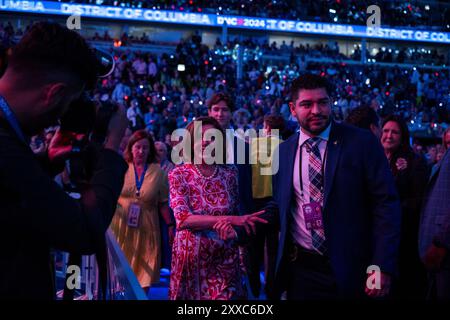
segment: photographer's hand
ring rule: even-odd
[[[43,154],[47,151],[47,147],[46,147],[45,143],[41,143],[40,145],[33,149],[33,152],[36,154]]]
[[[122,104],[118,104],[118,108],[111,118],[108,129],[108,133],[104,147],[112,150],[118,152],[120,147],[121,142],[127,128],[128,124],[128,120],[126,114],[126,107]]]
[[[54,163],[66,160],[67,157],[69,156],[73,149],[73,145],[74,141],[82,141],[86,135],[67,131],[57,130],[48,147],[48,157],[51,163]]]

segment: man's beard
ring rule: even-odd
[[[321,116],[315,116],[313,119],[327,120],[326,123],[322,126],[318,128],[314,128],[314,130],[309,124],[311,121],[311,119],[308,120],[304,122],[301,126],[302,128],[312,134],[317,135],[323,132],[329,125],[331,121],[331,116],[325,116],[319,115]]]

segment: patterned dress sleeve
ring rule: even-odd
[[[192,213],[189,207],[189,189],[183,175],[183,169],[181,166],[176,168],[169,173],[170,204],[170,206],[173,210],[177,229],[179,229],[181,225],[188,216],[192,214]]]

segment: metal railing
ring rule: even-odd
[[[112,231],[108,230],[106,234],[106,240],[108,255],[108,278],[106,288],[106,300],[148,300],[147,296],[141,287],[125,256],[120,248]],[[98,292],[99,288],[99,276],[97,263],[94,255],[90,256],[83,256],[79,268],[80,272],[80,276],[78,280],[79,285],[76,289],[74,295],[74,300],[99,300]],[[57,299],[63,299],[65,285],[68,272],[68,254],[64,252],[55,252],[55,271],[57,291]]]
[[[109,284],[110,292],[112,292],[113,296],[111,300],[147,300],[147,296],[140,285],[125,256],[120,248],[112,231],[108,229],[106,238],[107,242],[109,261]]]

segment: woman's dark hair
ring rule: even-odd
[[[412,148],[410,145],[410,133],[405,121],[400,117],[396,115],[389,115],[383,120],[382,129],[389,122],[394,122],[398,125],[400,129],[401,141],[399,146],[397,150],[395,150],[389,162],[392,171],[395,176],[397,172],[397,168],[395,164],[398,158],[403,157],[409,162],[410,159],[414,157],[414,153]]]
[[[404,153],[408,153],[413,151],[410,145],[410,133],[405,121],[400,117],[396,115],[389,115],[383,120],[382,129],[389,122],[396,122],[400,129],[401,138],[401,142],[399,147],[397,151]]]
[[[145,130],[138,130],[131,136],[124,152],[124,156],[125,160],[130,164],[133,160],[132,148],[135,143],[143,139],[147,139],[149,142],[149,152],[147,160],[147,163],[154,163],[156,160],[156,150],[152,136]]]
[[[200,122],[202,126],[209,125],[213,126],[213,127],[221,132],[223,139],[223,148],[222,153],[223,155],[222,164],[226,164],[226,148],[227,144],[226,141],[226,136],[225,131],[221,126],[217,120],[211,117],[200,117],[195,120],[189,123],[186,127],[186,129],[190,137],[191,141],[190,146],[191,150],[191,154],[190,159],[185,159],[191,161],[191,163],[194,163],[194,158],[195,160],[194,153],[194,145],[195,141],[194,140],[196,127],[195,126],[195,122]]]

